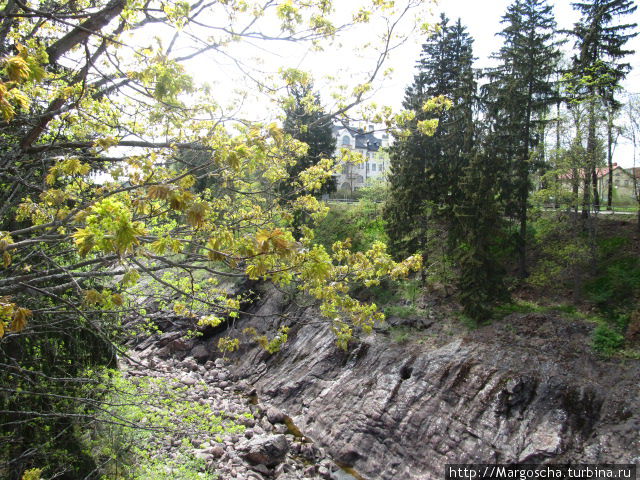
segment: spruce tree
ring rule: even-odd
[[[528,196],[530,188],[531,156],[535,146],[541,141],[541,124],[544,120],[544,114],[557,95],[552,79],[560,57],[558,42],[555,38],[556,26],[551,7],[543,0],[516,0],[508,9],[502,20],[505,27],[500,34],[504,40],[503,47],[493,56],[500,64],[487,72],[488,82],[484,89],[488,117],[491,127],[487,151],[499,165],[494,170],[500,175],[501,193],[506,206],[506,213],[518,219],[519,227],[516,241],[519,260],[519,272],[521,276],[526,276],[526,242],[528,203]]]
[[[497,190],[499,186],[496,180],[492,162],[485,153],[477,152],[471,158],[468,166],[464,168],[461,180],[462,194],[458,204],[454,206],[453,216],[460,232],[459,242],[455,252],[459,270],[458,286],[459,290],[459,299],[466,316],[478,325],[490,318],[495,304],[508,298],[508,294],[503,284],[504,270],[502,266],[499,240],[501,236],[503,211],[498,199]]]
[[[308,145],[308,150],[305,156],[299,159],[296,164],[288,168],[289,180],[282,183],[280,187],[281,193],[286,197],[292,197],[296,192],[292,183],[302,171],[316,164],[323,158],[334,158],[337,140],[333,137],[331,118],[327,116],[322,107],[319,94],[313,90],[313,84],[307,83],[305,84],[295,84],[289,87],[290,95],[284,109],[286,115],[283,126],[283,130],[294,138]],[[335,192],[336,188],[335,181],[331,180],[324,184],[318,194]]]
[[[399,139],[390,150],[391,172],[389,177],[390,190],[384,213],[392,250],[399,256],[419,252],[426,255],[427,231],[427,221],[430,215],[448,218],[460,194],[460,179],[473,145],[474,130],[473,119],[473,106],[476,87],[472,66],[473,59],[472,46],[473,41],[459,21],[451,26],[446,16],[442,15],[438,30],[431,34],[423,45],[413,84],[406,89],[404,104],[405,109],[415,112],[415,118],[407,125],[409,134]],[[437,120],[437,126],[434,132],[425,133],[421,126]],[[427,109],[423,108],[432,99],[433,108]]]
[[[324,158],[334,158],[337,140],[333,137],[331,118],[323,111],[319,94],[314,91],[312,83],[294,83],[288,87],[290,94],[284,105],[285,117],[283,124],[283,131],[289,134],[294,138],[309,145],[305,155],[297,160],[295,164],[287,167],[288,178],[278,184],[277,190],[284,202],[294,201],[301,194],[310,193],[302,190],[298,181],[300,173],[316,164]],[[301,227],[309,222],[305,212],[294,208],[292,224],[295,238],[300,238],[302,234]],[[335,179],[331,178],[323,184],[321,188],[312,192],[315,196],[336,191]]]
[[[626,42],[638,34],[630,32],[637,24],[615,24],[616,18],[632,14],[637,8],[633,0],[592,0],[585,2],[573,3],[573,7],[582,15],[580,21],[576,23],[572,32],[577,41],[575,45],[577,52],[573,59],[572,84],[575,100],[589,102],[589,114],[587,132],[586,165],[583,189],[583,217],[587,218],[591,202],[591,190],[593,197],[593,204],[597,211],[600,202],[597,187],[597,154],[598,144],[596,135],[599,119],[597,113],[598,107],[597,102],[601,102],[610,107],[616,107],[615,91],[630,69],[630,65],[622,60],[634,51],[625,49]]]

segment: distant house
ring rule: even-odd
[[[342,162],[336,177],[336,183],[338,190],[351,192],[364,186],[372,179],[385,179],[389,164],[388,155],[384,149],[389,146],[389,134],[382,134],[380,138],[374,134],[372,126],[366,130],[343,125],[333,125],[333,134],[336,139],[336,155],[339,159],[341,149],[345,148],[354,150],[362,155],[366,159],[361,163]]]
[[[613,205],[623,205],[635,202],[635,189],[634,184],[640,177],[634,176],[634,169],[624,169],[615,163],[613,163],[612,173],[613,179]],[[600,201],[600,205],[606,205],[608,202],[608,189],[609,167],[596,168],[598,183],[598,192]],[[573,183],[573,176],[571,171],[559,177],[565,188],[570,188]],[[581,199],[582,192],[584,171],[579,171],[578,187]]]
[[[635,197],[634,178],[631,172],[620,167],[617,163],[613,163],[612,173],[613,191],[613,204],[628,204],[635,201]],[[608,186],[609,168],[606,167],[597,169],[598,181],[598,189],[601,205],[608,204]]]
[[[636,199],[636,196],[640,195],[640,167],[636,167],[632,168],[624,169],[632,183],[630,184],[632,185],[631,189],[631,193]],[[635,190],[633,185],[635,182]]]

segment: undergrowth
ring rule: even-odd
[[[174,380],[146,377],[130,380],[117,371],[106,371],[102,376],[102,383],[97,388],[105,393],[101,403],[94,409],[85,409],[81,414],[95,417],[93,429],[85,431],[83,439],[87,453],[97,460],[102,480],[211,480],[219,478],[215,473],[207,470],[205,462],[194,455],[194,449],[201,446],[193,443],[198,439],[214,439],[221,442],[223,435],[243,432],[245,427],[237,423],[222,412],[213,411],[210,407],[190,400],[185,394],[189,388]],[[172,445],[173,455],[169,455],[162,447]]]

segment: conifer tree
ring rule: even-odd
[[[304,142],[308,145],[308,151],[296,164],[288,168],[289,180],[282,183],[280,189],[286,196],[294,192],[295,188],[292,183],[301,172],[314,165],[324,158],[333,158],[335,154],[336,140],[333,135],[331,119],[323,110],[318,93],[313,91],[313,85],[309,83],[297,83],[289,87],[290,94],[284,107],[286,116],[284,121],[283,130],[297,140]],[[336,190],[335,182],[331,180],[323,184],[322,188],[317,193],[330,193]]]
[[[466,316],[478,325],[489,319],[496,303],[506,299],[508,295],[503,283],[504,274],[498,244],[502,229],[502,208],[498,200],[497,190],[499,186],[496,180],[493,165],[485,153],[477,152],[471,158],[468,166],[464,168],[461,180],[462,194],[458,204],[454,206],[452,213],[460,233],[458,245],[455,253],[460,272],[458,282],[460,302]]]
[[[487,73],[489,81],[484,90],[488,116],[492,127],[488,145],[489,152],[501,166],[495,170],[501,177],[502,196],[506,206],[506,213],[517,218],[519,225],[517,244],[520,276],[526,276],[526,242],[528,197],[530,186],[531,156],[534,148],[540,141],[540,122],[544,121],[544,113],[554,100],[555,90],[552,76],[556,70],[560,55],[555,37],[556,26],[551,7],[543,0],[516,0],[508,9],[502,20],[506,27],[500,34],[504,39],[503,47],[492,57],[499,61],[499,65]]]
[[[452,25],[443,14],[438,28],[424,43],[413,84],[407,88],[403,106],[416,114],[407,126],[408,134],[398,140],[391,150],[390,194],[384,212],[392,249],[399,255],[418,252],[426,254],[428,211],[447,219],[460,194],[460,179],[473,145],[474,130],[473,119],[473,105],[476,87],[472,66],[473,59],[472,46],[473,41],[459,21]]]

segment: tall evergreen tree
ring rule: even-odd
[[[583,217],[587,217],[591,203],[590,191],[593,192],[593,204],[597,210],[600,204],[597,187],[597,140],[596,133],[598,124],[597,101],[601,101],[606,105],[615,106],[615,91],[630,69],[630,65],[621,60],[634,51],[625,49],[626,42],[638,34],[630,32],[637,24],[614,24],[616,18],[632,14],[637,8],[633,0],[591,0],[586,2],[572,3],[573,7],[581,13],[582,17],[575,25],[572,33],[575,37],[577,54],[573,60],[573,89],[578,100],[585,100],[589,102],[589,114],[587,132],[586,165],[584,181],[583,200]]]
[[[477,152],[471,158],[469,164],[463,170],[463,175],[460,179],[462,196],[452,212],[460,233],[455,255],[459,268],[459,299],[466,316],[479,324],[489,319],[497,302],[507,299],[508,295],[503,283],[504,273],[499,246],[503,220],[502,207],[499,203],[497,192],[499,186],[496,180],[492,162],[487,156],[486,152]]]
[[[502,48],[493,56],[500,64],[487,72],[489,82],[484,89],[488,117],[492,126],[488,144],[488,152],[500,166],[494,170],[501,175],[502,195],[507,207],[507,213],[516,217],[519,223],[517,242],[520,276],[526,276],[526,242],[528,198],[530,186],[531,154],[540,140],[540,122],[544,122],[544,114],[556,96],[552,78],[560,58],[559,43],[555,38],[556,26],[551,7],[543,0],[516,0],[508,9],[502,20],[506,28],[499,34],[505,39]]]
[[[284,121],[283,130],[294,138],[308,145],[308,150],[305,156],[288,169],[289,179],[281,185],[280,191],[287,196],[293,194],[295,189],[292,183],[302,171],[316,164],[323,158],[334,158],[337,140],[333,137],[331,119],[324,113],[320,99],[319,94],[313,90],[313,85],[309,83],[290,85],[290,96],[284,108],[286,116]],[[330,193],[336,190],[335,182],[331,180],[324,184],[318,193]]]
[[[415,113],[415,118],[407,125],[409,134],[399,139],[391,149],[390,193],[384,212],[392,250],[399,255],[418,252],[426,254],[428,209],[433,205],[435,212],[445,219],[460,196],[460,178],[472,147],[474,134],[473,109],[476,87],[472,65],[473,60],[472,45],[473,41],[459,21],[452,25],[443,14],[438,30],[429,36],[423,46],[413,84],[407,88],[403,106]],[[438,124],[433,132],[426,132],[425,126]],[[423,108],[431,100],[432,108]]]

